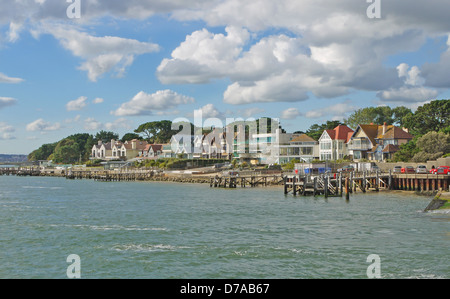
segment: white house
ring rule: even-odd
[[[323,161],[330,160],[335,160],[342,159],[346,156],[350,155],[348,144],[354,131],[345,125],[338,125],[335,129],[331,130],[324,130],[324,131],[319,139],[319,159]]]

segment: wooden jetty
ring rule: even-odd
[[[9,176],[40,176],[41,172],[39,168],[27,167],[12,167],[10,168],[0,168],[0,176],[4,175]]]
[[[133,181],[143,181],[151,178],[156,175],[153,171],[145,170],[127,170],[129,171],[111,170],[93,171],[87,170],[69,170],[66,175],[66,179],[92,179],[98,181],[106,182]]]
[[[364,193],[368,191],[391,190],[401,190],[423,192],[427,192],[448,191],[450,186],[450,175],[424,174],[393,174],[391,171],[386,173],[376,172],[362,172],[340,173],[316,176],[300,175],[289,175],[284,178],[284,194],[292,193],[294,195],[312,196],[323,195],[326,197],[333,196],[337,196],[341,197],[345,194],[346,198],[349,198],[350,194],[359,191]]]
[[[242,188],[251,187],[265,186],[278,185],[282,184],[284,179],[282,174],[274,174],[272,175],[256,175],[234,176],[220,176],[216,175],[215,177],[210,177],[210,188],[237,188],[238,186]]]

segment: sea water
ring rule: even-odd
[[[2,176],[0,180],[0,278],[67,278],[71,261],[66,260],[71,254],[79,257],[78,269],[81,278],[149,278],[228,279],[367,278],[371,262],[367,257],[375,255],[379,257],[378,269],[381,278],[449,278],[450,214],[423,213],[431,198],[410,194],[390,192],[373,192],[352,194],[348,202],[345,198],[297,197],[284,195],[282,187],[219,189],[200,184],[185,184],[150,182],[120,182],[106,183],[89,180],[67,180],[63,178]]]

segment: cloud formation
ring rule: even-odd
[[[68,111],[77,111],[81,110],[85,107],[87,106],[86,100],[87,102],[87,97],[83,96],[82,96],[77,99],[69,102],[66,105],[67,112]]]
[[[38,132],[55,131],[61,129],[61,125],[58,123],[50,124],[52,123],[47,122],[43,119],[41,118],[31,123],[26,126],[26,130],[30,132]]]
[[[15,139],[15,135],[14,137],[11,133],[15,132],[15,128],[12,126],[4,122],[0,122],[0,140],[11,140]]]
[[[97,37],[71,27],[45,23],[34,35],[45,33],[53,35],[61,44],[64,48],[68,50],[75,56],[82,58],[85,61],[77,68],[87,72],[89,80],[96,82],[103,74],[111,72],[117,77],[121,77],[125,74],[126,70],[133,62],[136,56],[159,51],[159,46],[153,43],[143,42],[134,39],[130,39],[112,36]]]
[[[196,101],[192,98],[187,96],[181,95],[171,90],[161,90],[151,94],[149,94],[142,91],[137,94],[128,102],[122,104],[117,110],[112,112],[113,115],[120,116],[133,116],[152,115],[156,111],[163,111],[172,108],[176,107],[179,105],[194,103]]]
[[[20,83],[24,81],[23,79],[19,78],[10,77],[2,73],[0,73],[0,83],[4,83],[15,84]]]

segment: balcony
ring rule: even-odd
[[[350,150],[357,150],[364,151],[372,149],[373,146],[372,146],[371,142],[367,139],[354,139],[349,143],[348,148]]]

